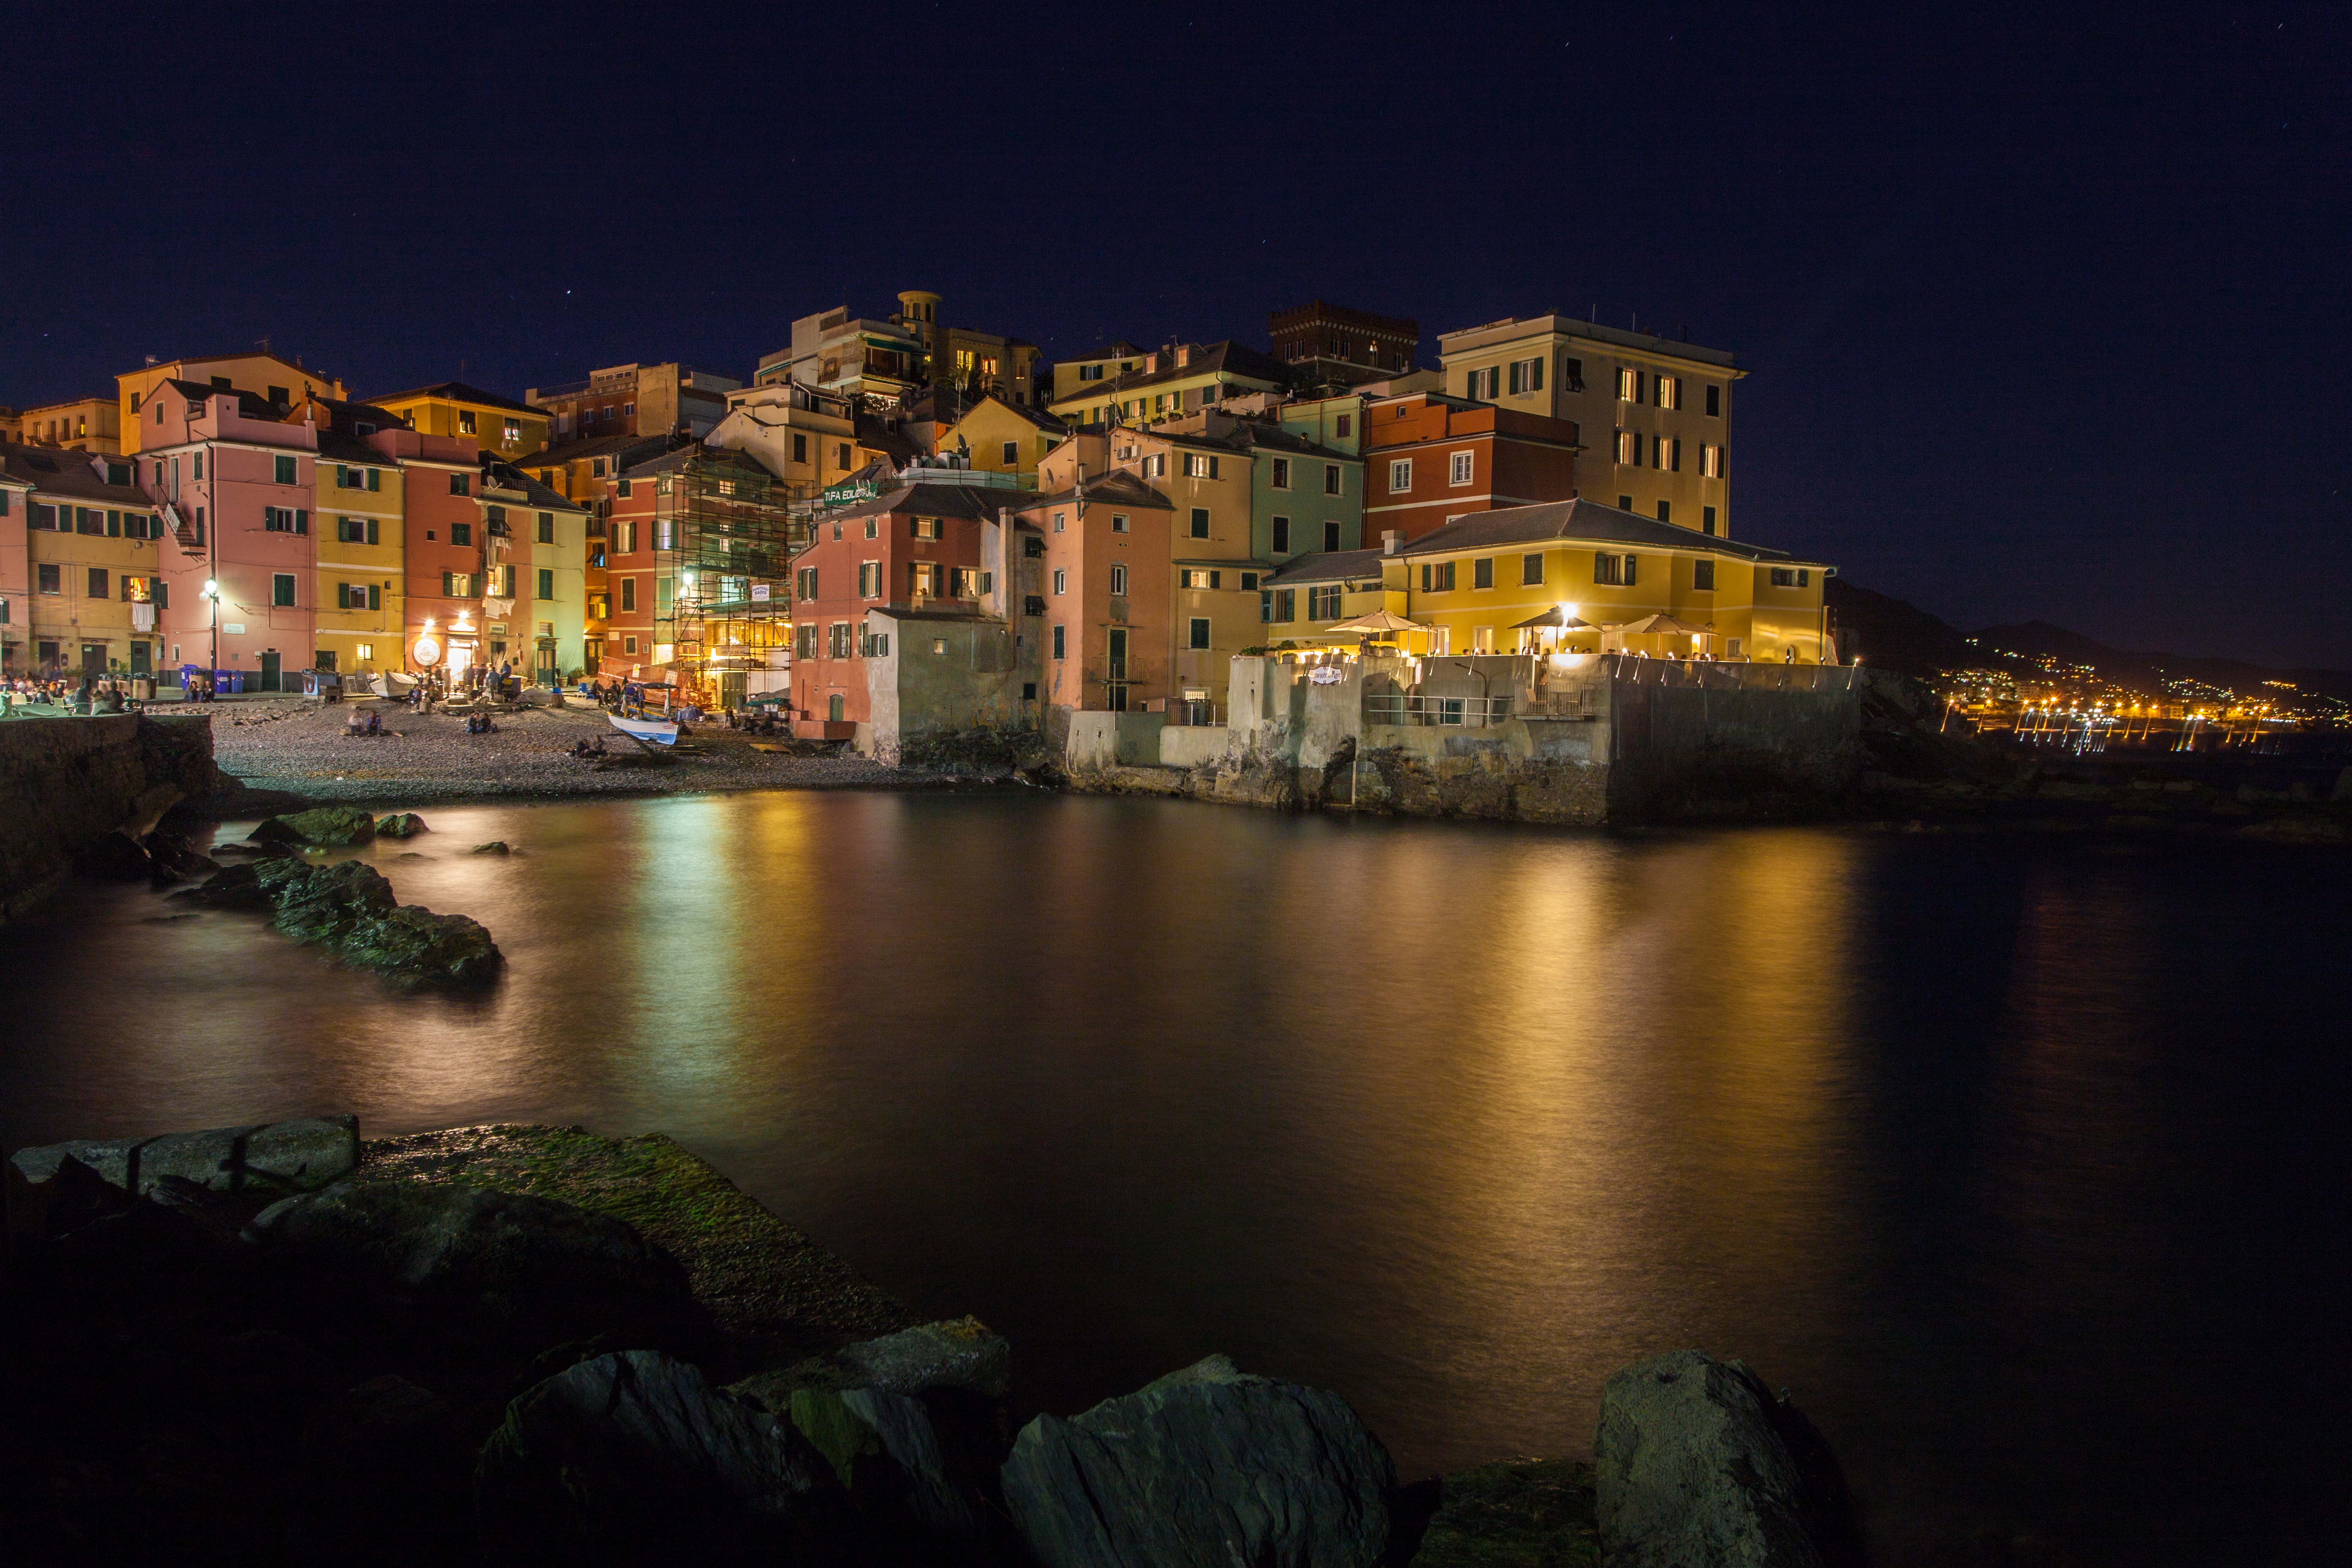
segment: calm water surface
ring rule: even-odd
[[[2336,1504],[2347,1481],[2347,964],[2352,901],[2341,857],[1774,830],[1627,838],[1423,823],[1349,823],[1154,801],[786,794],[433,811],[431,837],[368,851],[405,900],[477,915],[498,935],[512,968],[487,1000],[402,999],[228,913],[171,921],[143,890],[80,889],[0,950],[0,1142],[108,1135],[349,1108],[377,1133],[498,1119],[670,1131],[926,1313],[977,1312],[1013,1337],[1028,1402],[1072,1410],[1209,1352],[1345,1392],[1414,1472],[1589,1447],[1602,1376],[1632,1357],[1691,1343],[1744,1356],[1807,1405],[1844,1456],[1889,1559],[1918,1561],[1930,1536],[2054,1542],[2066,1562],[2343,1561],[2352,1536]],[[518,846],[505,860],[463,853],[492,837]]]

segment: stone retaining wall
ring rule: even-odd
[[[108,833],[146,834],[173,805],[210,789],[215,779],[208,716],[162,718],[120,715],[85,718],[14,719],[0,722],[0,922],[19,918],[57,885],[79,856]]]

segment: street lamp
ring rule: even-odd
[[[216,696],[215,685],[218,670],[218,608],[220,595],[217,580],[207,578],[200,593],[210,604],[210,660],[206,674],[207,700]]]

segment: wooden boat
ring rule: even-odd
[[[608,721],[623,734],[643,744],[668,747],[676,745],[678,736],[678,726],[673,721],[625,718],[621,715],[607,713]]]

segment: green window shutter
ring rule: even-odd
[[[371,491],[379,491],[381,488],[381,470],[372,468],[367,471],[367,489]]]
[[[378,520],[369,519],[365,525],[365,542],[373,545],[380,542]]]
[[[381,587],[376,584],[369,584],[366,591],[368,609],[376,610],[381,608]]]

